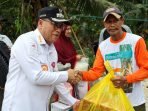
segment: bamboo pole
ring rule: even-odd
[[[82,51],[83,56],[87,56],[86,55],[84,52],[84,51],[81,46],[77,36],[76,35],[73,29],[74,28],[70,28],[72,29],[72,32],[79,46],[81,51]]]

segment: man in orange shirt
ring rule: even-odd
[[[78,72],[82,74],[82,76],[83,80],[88,81],[93,81],[99,78],[105,70],[104,61],[108,60],[114,69],[116,77],[112,79],[113,84],[118,88],[122,87],[124,91],[127,95],[133,106],[135,110],[136,111],[146,111],[145,106],[145,101],[143,89],[141,83],[141,81],[147,78],[148,78],[148,52],[147,52],[145,43],[142,37],[141,37],[137,35],[125,32],[122,31],[122,27],[121,27],[124,23],[124,19],[122,13],[118,8],[115,7],[109,8],[104,12],[103,18],[104,16],[104,25],[110,35],[110,37],[101,43],[98,48],[95,61],[94,62],[93,67],[88,71],[86,71]]]

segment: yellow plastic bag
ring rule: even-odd
[[[105,63],[106,69],[107,69],[109,73],[108,73],[106,77],[105,77],[99,82],[94,85],[82,100],[81,99],[80,105],[78,109],[78,111],[134,111],[134,110],[131,104],[126,95],[121,88],[115,88],[113,84],[110,80],[114,75],[114,72],[110,65],[108,61],[106,62]]]

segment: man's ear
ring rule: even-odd
[[[41,29],[43,25],[43,20],[41,19],[39,19],[37,25],[38,23],[38,28]]]
[[[121,21],[122,24],[121,25],[125,24],[124,23],[124,18],[122,16]]]
[[[106,29],[106,24],[103,20],[103,24]]]
[[[42,24],[42,20],[40,18],[38,21],[38,26],[41,26]]]

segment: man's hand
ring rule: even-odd
[[[69,69],[68,72],[68,82],[73,83],[71,84],[75,84],[82,80],[82,75],[78,73],[80,71],[74,71],[73,69]]]
[[[124,76],[115,76],[115,77],[111,79],[111,80],[115,86],[116,88],[120,88],[124,87],[124,86],[127,82],[126,77]]]

